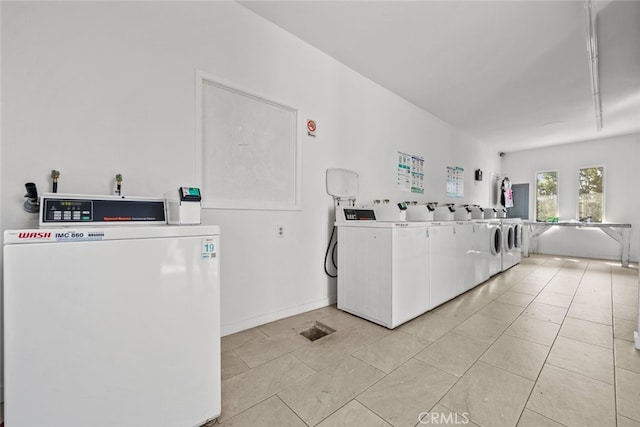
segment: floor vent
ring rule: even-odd
[[[311,341],[315,341],[326,336],[335,332],[335,330],[319,322],[314,322],[312,326],[308,329],[299,334]]]

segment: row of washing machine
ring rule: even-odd
[[[338,308],[392,329],[450,300],[520,262],[521,219],[493,219],[430,221],[379,221],[370,209],[342,208],[337,211],[338,245]]]

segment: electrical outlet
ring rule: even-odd
[[[277,225],[277,237],[281,238],[284,237],[284,226],[280,225]]]

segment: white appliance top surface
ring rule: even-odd
[[[372,228],[408,228],[425,227],[430,225],[430,222],[415,222],[393,221],[385,221],[363,220],[358,221],[348,221],[336,222],[335,225],[339,227],[349,227]]]
[[[473,225],[472,221],[453,220],[451,221],[384,221],[362,220],[360,221],[348,221],[336,222],[334,226],[341,227],[353,227],[376,228],[414,228],[423,227],[465,225]]]
[[[202,236],[214,236],[220,234],[220,227],[213,225],[193,225],[183,226],[161,225],[135,227],[131,226],[116,227],[112,226],[90,226],[10,230],[4,231],[4,244],[45,243],[88,241],[121,240],[183,237]]]

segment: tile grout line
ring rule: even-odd
[[[357,394],[355,396],[333,411],[321,420],[320,419],[319,424],[350,403],[351,401],[355,400],[361,405],[378,417],[386,423],[387,421],[373,410],[357,399],[358,397],[373,387],[389,375],[390,375],[399,368],[405,365],[413,359],[422,364],[424,364],[449,375],[452,374],[428,363],[416,358],[415,356],[425,349],[432,345],[444,336],[453,331],[455,327],[446,332],[440,337],[423,348],[411,356],[406,360],[388,373],[383,371],[367,362],[353,355],[356,353],[356,352],[385,338],[384,336],[350,353],[346,356],[340,359],[337,363],[344,360],[348,357],[352,357],[381,372],[383,375],[380,379],[376,381]],[[561,266],[557,267],[557,271],[553,274],[541,289],[534,296],[531,302],[526,306],[522,308],[522,312],[512,321],[509,324],[488,346],[483,352],[475,361],[460,377],[456,378],[456,381],[445,391],[443,395],[430,410],[439,404],[448,409],[451,409],[441,403],[442,400],[460,380],[472,368],[495,343],[501,336],[505,335],[505,332],[522,314],[535,300],[547,287],[550,283],[562,270],[567,263],[565,260]],[[568,316],[568,312],[573,303],[576,295],[581,286],[591,261],[587,260],[587,267],[582,272],[579,283],[572,295],[571,302],[564,315],[561,323],[553,341],[550,347],[544,362],[543,363],[543,368],[547,361],[552,349],[559,335],[559,333]],[[267,397],[261,401],[230,418],[237,416],[274,396],[275,396],[300,419],[300,416],[288,405],[282,400],[278,394],[285,390],[286,390],[298,383],[297,381],[296,383],[291,385],[284,389],[279,391],[279,392]],[[513,288],[517,283],[521,282],[532,274],[541,267],[543,267],[551,258],[540,264],[535,264],[535,267],[522,276],[514,275],[515,280],[509,289]],[[504,292],[495,296],[492,294],[488,294],[491,301],[476,310],[469,316],[460,322],[460,324],[474,316],[488,305],[494,302],[504,294]],[[297,356],[294,354],[297,349],[291,351],[282,355],[281,357],[286,355],[291,354],[305,366],[309,367],[314,373],[320,372],[311,367]],[[533,391],[533,387],[531,392],[530,392],[524,407],[520,414],[519,420],[520,420]],[[426,341],[430,341],[425,339],[407,332],[408,335],[415,339],[420,339]],[[613,273],[611,267],[609,269],[610,285],[611,287],[613,282],[611,278]],[[522,376],[513,373],[500,368],[501,367],[494,367],[501,370],[523,378]],[[534,382],[534,388],[539,378],[542,368]],[[615,353],[614,353],[614,385],[615,383]],[[520,307],[522,307],[515,304],[511,304],[507,302],[502,302],[505,304]],[[263,334],[269,337],[264,331],[260,330]],[[235,349],[230,351],[234,354],[236,354]],[[527,340],[536,344],[542,345],[542,344]],[[589,379],[599,381],[588,376]],[[613,291],[611,294],[611,299],[613,299]],[[246,364],[242,358],[240,358],[241,361]],[[550,365],[560,369],[565,369]],[[449,317],[443,314],[442,314],[444,317]],[[612,321],[612,330],[614,326]],[[617,406],[617,397],[616,399],[616,408]],[[488,363],[488,365],[493,366],[492,364]],[[612,305],[612,313],[613,311],[613,303]],[[613,351],[615,352],[615,344]],[[464,337],[464,335],[456,334],[459,335]],[[527,380],[531,381],[528,377]],[[395,331],[391,331],[393,334]],[[572,372],[571,370],[566,372]],[[614,392],[615,390],[615,384],[614,386]],[[525,340],[527,339],[521,338]],[[324,369],[330,368],[328,367]],[[531,411],[537,413],[535,411]],[[617,416],[617,409],[616,414]]]
[[[385,419],[371,408],[370,408],[364,403],[358,400],[358,397],[366,392],[380,382],[389,375],[390,375],[398,369],[406,364],[413,359],[417,362],[428,366],[439,371],[457,378],[455,382],[447,389],[443,395],[443,397],[451,390],[471,367],[468,369],[460,376],[455,375],[429,363],[416,358],[415,356],[422,351],[434,344],[447,334],[452,332],[455,327],[446,332],[428,345],[423,349],[419,351],[404,362],[398,366],[374,383],[353,398],[369,410],[386,421]],[[485,307],[485,305],[459,323],[456,327],[463,323]],[[426,412],[430,412],[436,405],[441,404],[442,397]],[[414,335],[408,334],[417,339],[425,339]],[[487,305],[494,301],[496,299],[492,299]],[[490,347],[495,341],[494,339],[489,346]],[[449,317],[444,314],[440,314],[445,317]],[[459,334],[455,334],[466,338],[468,338]],[[448,303],[450,301],[446,301],[443,305]],[[466,292],[472,291],[472,289]],[[451,409],[447,407],[447,409]],[[419,424],[419,420],[417,424]]]
[[[523,413],[524,415],[524,411],[527,410],[532,412],[546,419],[552,421],[550,422],[556,423],[563,426],[568,427],[567,424],[562,423],[545,415],[538,412],[529,408],[526,408],[526,404],[525,406],[525,410],[524,408]],[[520,420],[519,418],[518,423]]]
[[[617,427],[618,423],[618,403],[617,388],[618,390],[617,382],[616,353],[615,338],[616,332],[615,334],[614,304],[613,276],[613,271],[610,265],[609,267],[610,277],[609,275],[610,282],[611,298],[611,312],[612,334],[612,340],[613,372],[613,392],[615,407],[615,422]]]
[[[291,407],[277,394],[273,395],[282,402],[297,418],[301,420],[301,421],[304,425],[309,426],[309,424],[305,422],[295,410]]]
[[[504,333],[520,316],[521,314],[510,323],[505,330],[496,337],[482,353],[471,365],[463,374],[459,376],[452,386],[448,389],[433,407],[428,411],[431,411],[435,406],[440,405],[448,409],[453,412],[458,413],[441,402],[442,400],[458,383],[480,360],[482,357],[491,347]],[[563,267],[559,267],[557,272],[548,280],[543,288],[537,293],[532,301],[525,307],[524,306],[523,313],[535,299],[539,294],[557,274],[561,269]],[[523,376],[517,375],[486,362],[483,362],[495,368],[507,373],[515,375],[521,378],[525,378]],[[521,281],[527,276],[531,274],[540,267],[545,264],[540,264],[525,276],[520,279]],[[421,363],[427,363],[428,365],[440,370],[440,371],[449,373],[426,362]],[[521,417],[522,413],[526,407],[526,401],[525,405],[518,418],[518,422]],[[551,346],[548,351],[551,352]],[[528,381],[532,381],[530,379],[526,378]],[[536,380],[534,383],[534,388],[535,386]],[[471,422],[473,420],[470,418]]]
[[[535,389],[545,365],[552,351],[556,341],[559,335],[572,303],[576,293],[579,288],[585,273],[588,268],[590,261],[587,261],[587,265],[585,267],[578,283],[578,285],[573,293],[570,304],[566,311],[557,333],[556,333],[552,343],[547,354],[540,370],[534,381],[534,384],[525,402],[525,404],[516,423],[517,424],[521,419]],[[556,277],[558,273],[566,263],[566,260],[560,268],[540,292],[545,289],[552,280]]]

